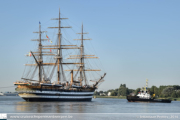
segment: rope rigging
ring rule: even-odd
[[[92,68],[94,67],[90,64],[90,60],[86,60],[85,59],[84,56],[89,54],[85,54],[84,50],[84,46],[81,41],[81,45],[78,46],[83,48],[79,52],[79,48],[78,50],[74,50],[73,52],[69,52],[69,50],[65,49],[63,49],[63,53],[62,55],[62,50],[60,47],[60,58],[59,58],[58,57],[55,61],[52,56],[50,58],[46,57],[42,57],[48,62],[46,63],[55,63],[55,65],[49,66],[46,67],[42,65],[42,74],[46,80],[47,77],[48,79],[52,81],[54,73],[56,73],[55,71],[56,68],[58,63],[58,59],[59,59],[60,61],[59,70],[56,75],[56,77],[59,73],[59,77],[58,80],[60,80],[64,82],[68,80],[69,81],[70,81],[69,76],[70,78],[69,72],[64,72],[64,69],[65,67],[70,69],[72,70],[76,68],[78,68],[77,69],[73,77],[74,80],[77,79],[78,75],[82,76],[81,77],[82,82],[87,85],[88,83],[87,77],[88,75],[88,79],[95,79],[96,77],[97,76],[93,74],[95,73],[99,75],[100,75],[97,71],[93,70],[96,72],[86,72],[87,67],[88,68]],[[64,58],[66,52],[68,56],[69,55],[70,55],[74,52],[75,52],[75,55],[82,55],[83,57],[84,58],[78,59],[80,58],[71,60],[70,61],[77,63],[83,63],[83,67],[81,64],[80,66],[72,65],[71,66],[67,65],[63,66],[64,65],[60,64],[64,62]],[[64,45],[68,44],[72,45],[74,44],[67,39],[69,37],[71,37],[66,31],[65,29],[63,32],[65,36],[65,37],[58,33],[60,36],[61,37],[57,36],[57,37],[54,43],[55,43],[56,46],[60,44],[60,45]],[[24,75],[26,76],[26,78],[32,79],[34,78],[37,71],[38,66],[35,67],[35,69],[32,65],[29,70],[28,70],[26,74],[25,73],[26,69],[26,67],[23,73],[23,77]],[[54,49],[53,50],[53,51],[50,50],[52,54],[56,53],[56,51],[54,50],[57,50],[57,53],[58,53],[58,49]],[[94,65],[98,68],[99,63],[98,65],[95,61],[93,64]],[[55,30],[54,30],[52,39],[55,35]],[[83,33],[83,25],[82,27],[82,35]],[[85,67],[85,61],[86,61],[86,70]],[[73,30],[72,28],[73,32],[75,32],[74,29]],[[94,47],[90,47],[93,48],[94,50]],[[61,41],[61,43],[58,42]],[[92,51],[90,50],[89,50],[90,52]],[[82,38],[84,41],[83,37]],[[77,41],[76,43],[78,43]],[[61,31],[60,32],[61,34]],[[36,57],[37,59],[37,56]]]

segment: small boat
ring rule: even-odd
[[[169,99],[155,99],[155,94],[154,94],[151,96],[148,91],[147,88],[148,84],[148,80],[146,80],[146,87],[142,88],[138,94],[139,95],[133,95],[135,96],[129,95],[127,97],[128,102],[152,102],[167,103],[171,103],[171,100]]]
[[[4,96],[4,94],[2,93],[0,93],[0,96]]]

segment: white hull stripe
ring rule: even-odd
[[[88,98],[92,98],[92,96],[44,96],[30,95],[19,95],[20,97],[25,98],[65,98],[69,99],[67,98],[72,99],[79,99]]]
[[[76,95],[87,94],[94,94],[94,92],[62,92],[48,91],[18,91],[18,93],[41,93],[54,94],[67,94],[71,95],[71,94],[75,95],[78,94]]]

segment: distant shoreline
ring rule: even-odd
[[[96,96],[96,98],[108,98],[121,99],[126,99],[126,96],[119,96],[121,97],[115,96]],[[94,96],[93,97],[94,99]]]

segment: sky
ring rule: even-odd
[[[180,7],[179,8],[180,0],[153,0],[149,1],[139,0],[88,0],[31,0],[8,0],[4,1],[0,1],[0,34],[1,38],[0,51],[0,82],[1,80],[0,91],[14,91],[15,87],[5,88],[1,88],[4,87],[13,86],[13,82],[20,79],[24,70],[24,65],[27,61],[27,57],[24,56],[34,47],[35,44],[29,40],[39,37],[32,32],[38,31],[39,20],[41,22],[43,30],[48,30],[47,26],[56,26],[56,22],[49,19],[58,17],[59,7],[61,12],[62,17],[70,18],[65,22],[62,24],[72,26],[74,32],[75,31],[80,32],[82,23],[83,23],[85,32],[89,32],[88,37],[92,38],[91,42],[86,44],[92,44],[96,54],[99,58],[102,65],[102,70],[107,73],[105,80],[101,85],[98,90],[105,90],[118,88],[121,84],[125,84],[129,88],[134,89],[145,86],[145,80],[149,79],[149,88],[153,85],[157,86],[164,85],[180,85],[180,13],[179,15]],[[69,39],[76,39],[77,35],[71,32],[71,35],[66,37]],[[49,36],[52,37],[51,32],[48,32]]]

